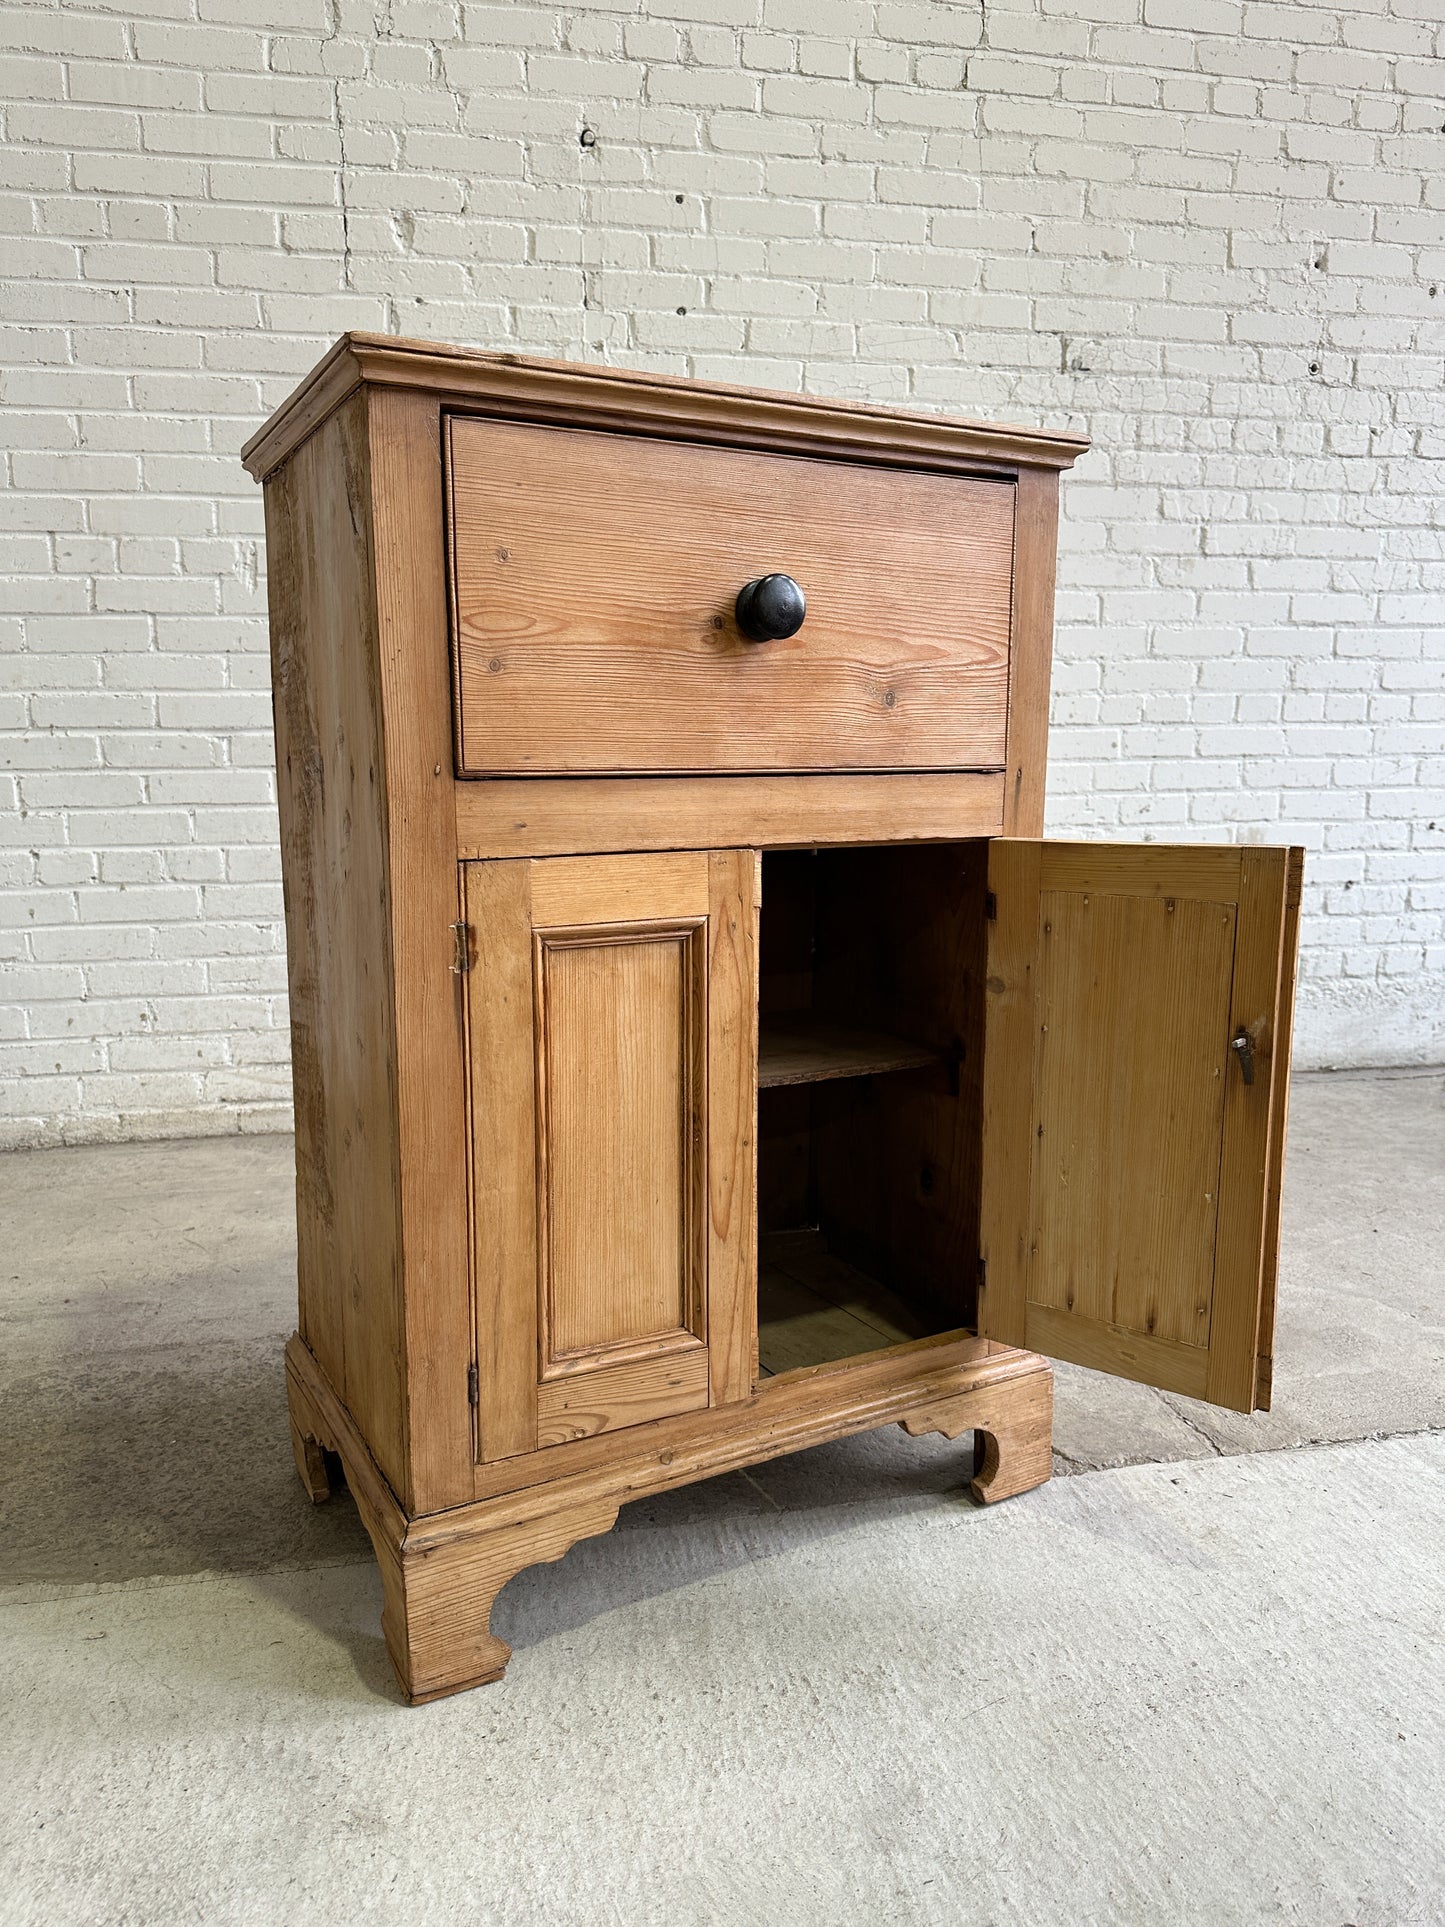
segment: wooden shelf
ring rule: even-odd
[[[814,1021],[804,1013],[776,1020],[764,1019],[760,1027],[758,1082],[760,1089],[879,1074],[930,1065],[941,1061],[941,1052],[889,1034]]]

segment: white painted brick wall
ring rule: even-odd
[[[1445,446],[1445,96],[1440,0],[597,0],[571,8],[426,0],[175,0],[4,4],[4,516],[0,931],[0,1142],[261,1127],[284,1121],[289,1093],[282,929],[269,733],[260,498],[237,464],[240,444],[340,330],[356,326],[1087,429],[1097,445],[1066,483],[1049,825],[1055,833],[1301,840],[1310,852],[1298,1041],[1305,1064],[1420,1062],[1445,1057],[1445,542],[1439,481]]]

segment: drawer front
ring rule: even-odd
[[[455,416],[448,421],[451,583],[459,769],[462,775],[1000,768],[1005,754],[1014,519],[1013,483]],[[737,629],[733,603],[745,582],[775,571],[793,575],[808,599],[803,626],[788,639],[751,643]]]

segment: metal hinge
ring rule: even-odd
[[[465,974],[470,967],[469,944],[469,929],[465,920],[459,920],[450,926],[454,941],[454,957],[452,968],[454,974]]]
[[[468,1399],[470,1405],[475,1406],[479,1404],[479,1371],[476,1362],[468,1366],[467,1379]]]
[[[986,1336],[985,1324],[988,1313],[987,1296],[987,1263],[983,1255],[977,1258],[974,1308],[974,1329],[980,1338]]]
[[[996,893],[990,890],[985,893],[985,915],[987,920],[996,922],[998,906]]]

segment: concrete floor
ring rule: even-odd
[[[377,1629],[376,1574],[349,1498],[313,1512],[290,1466],[278,1354],[295,1310],[289,1140],[236,1138],[0,1157],[4,1348],[0,1363],[0,1625],[10,1706],[0,1737],[10,1796],[0,1807],[0,1922],[543,1922],[1112,1923],[1299,1921],[1313,1927],[1445,1922],[1445,1436],[1445,1076],[1377,1073],[1299,1079],[1291,1132],[1274,1412],[1247,1420],[1072,1369],[1059,1371],[1058,1471],[1086,1473],[984,1513],[957,1497],[965,1451],[890,1429],[624,1509],[617,1531],[513,1582],[494,1622],[518,1651],[504,1684],[412,1713],[399,1706]]]

